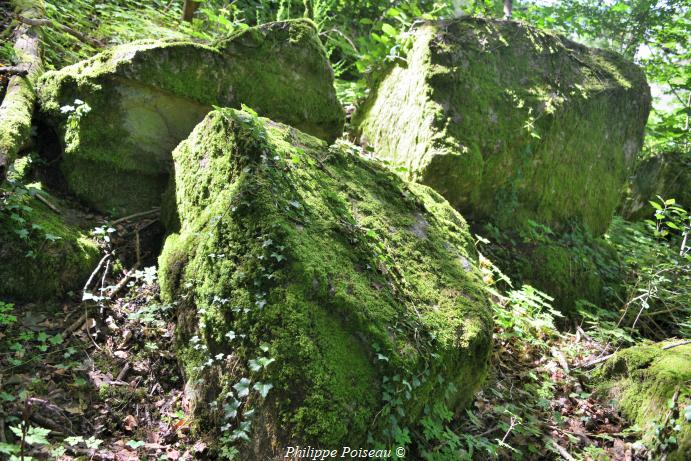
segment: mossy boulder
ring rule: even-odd
[[[159,206],[161,194],[166,187],[171,162],[170,154],[214,106],[239,107],[245,103],[259,112],[327,140],[334,140],[341,132],[344,116],[333,87],[333,73],[313,24],[305,19],[268,24],[244,30],[212,47],[189,42],[142,41],[115,47],[83,62],[44,75],[38,86],[43,122],[56,129],[63,150],[61,167],[68,189],[82,200],[98,210],[117,215]]]
[[[588,307],[582,301],[601,307],[619,299],[624,294],[622,290],[623,268],[621,258],[616,249],[610,242],[602,237],[596,237],[580,228],[570,232],[557,234],[547,227],[532,223],[533,227],[530,232],[523,231],[519,232],[501,231],[491,224],[478,229],[478,233],[488,238],[490,243],[482,248],[482,252],[490,259],[517,285],[528,284],[548,294],[553,298],[552,306],[568,317],[572,317],[581,308]]]
[[[554,306],[564,313],[573,313],[578,304],[578,300],[585,300],[596,305],[600,304],[604,298],[603,282],[597,266],[588,254],[579,253],[576,249],[556,244],[548,244],[544,245],[538,245],[530,249],[525,256],[519,270],[522,282],[532,285],[547,293],[554,298]]]
[[[691,423],[685,415],[686,408],[691,404],[691,344],[677,345],[674,341],[633,347],[618,352],[594,373],[598,391],[601,396],[614,400],[625,417],[639,426],[644,433],[643,441],[649,446],[657,437],[655,425],[662,425],[670,413],[667,423],[672,426],[679,425],[680,430],[671,432],[677,441],[677,449],[666,458],[671,461],[685,461],[691,450]],[[678,391],[673,407],[669,405]]]
[[[0,190],[0,300],[37,301],[63,297],[71,290],[77,290],[82,286],[97,263],[100,251],[97,246],[80,227],[77,216],[69,211],[65,205],[38,188],[38,184],[25,188],[9,190],[7,186]],[[49,198],[51,203],[59,203],[61,207],[61,214],[56,213],[35,197],[39,193]]]
[[[466,222],[441,196],[425,186],[407,183],[375,162],[361,157],[357,148],[344,142],[332,146],[292,128],[230,108],[211,113],[174,152],[176,202],[181,224],[180,233],[169,236],[159,261],[162,292],[167,299],[179,301],[178,352],[186,371],[189,395],[202,426],[214,425],[232,438],[248,434],[252,443],[238,444],[245,460],[282,458],[286,445],[307,445],[325,447],[366,446],[368,437],[386,444],[396,430],[416,424],[434,402],[443,402],[454,411],[470,402],[487,369],[492,327],[489,301],[476,265],[477,257]],[[259,394],[272,385],[265,399]]]
[[[357,111],[354,121],[363,140],[374,146],[379,156],[408,168],[411,178],[433,187],[471,220],[492,222],[506,228],[522,227],[530,220],[551,226],[556,232],[579,223],[598,235],[605,232],[640,147],[651,102],[650,90],[641,69],[614,53],[587,47],[519,22],[466,17],[447,21],[423,23],[414,30],[406,62],[399,62],[388,70],[363,106]]]
[[[653,219],[655,209],[650,205],[650,201],[659,201],[658,196],[668,199],[674,198],[678,204],[686,209],[691,209],[691,154],[679,152],[665,152],[647,158],[640,162],[631,178],[621,211],[622,215],[628,220]]]

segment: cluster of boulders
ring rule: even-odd
[[[380,434],[382,444],[429,412],[429,404],[442,400],[453,411],[467,406],[487,371],[492,331],[490,301],[480,274],[472,231],[459,211],[477,225],[500,230],[519,258],[513,260],[518,279],[558,295],[557,307],[573,304],[578,297],[601,296],[593,253],[575,254],[560,236],[583,230],[597,237],[606,231],[640,149],[651,96],[641,69],[612,53],[586,47],[516,22],[464,18],[418,25],[406,63],[392,65],[352,120],[356,131],[379,157],[406,168],[410,183],[361,153],[363,148],[339,140],[345,117],[334,91],[332,71],[313,24],[303,20],[278,22],[244,30],[213,47],[186,42],[140,42],[115,47],[88,60],[44,75],[38,83],[40,148],[58,168],[50,183],[94,210],[116,217],[161,207],[168,227],[159,269],[163,298],[178,303],[178,353],[186,373],[188,400],[203,428],[222,428],[226,441],[247,439],[244,459],[270,459],[287,445],[362,446],[372,434]],[[0,294],[27,299],[55,297],[77,287],[99,255],[78,226],[27,196],[28,219],[43,224],[52,236],[22,272],[6,263],[20,257],[18,248],[46,235],[15,235],[4,219],[0,226]]]

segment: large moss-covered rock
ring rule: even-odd
[[[39,193],[34,184],[28,189],[11,190],[0,188],[0,300],[8,300],[35,301],[63,297],[71,290],[76,290],[82,286],[97,263],[100,251],[96,245],[80,228],[77,217],[64,206],[60,215],[38,200],[33,194]],[[60,203],[54,198],[50,198],[51,202]]]
[[[470,17],[424,24],[416,28],[406,62],[394,64],[356,115],[355,122],[363,139],[376,147],[378,154],[407,168],[412,178],[435,188],[466,216],[475,220],[489,220],[507,229],[523,226],[531,219],[559,231],[575,223],[588,226],[595,233],[603,234],[620,199],[621,190],[641,146],[643,131],[650,107],[650,92],[642,70],[613,53],[587,47],[514,21],[497,21]]]
[[[617,303],[623,294],[622,289],[623,269],[620,255],[609,241],[601,237],[594,237],[581,229],[559,234],[552,232],[549,228],[534,224],[530,231],[513,232],[501,231],[490,224],[477,231],[491,242],[482,248],[482,252],[490,259],[517,285],[528,284],[548,294],[554,299],[552,303],[553,307],[569,317],[577,313],[578,309],[587,307],[581,300],[596,306],[603,307],[612,302]]]
[[[64,149],[61,168],[70,191],[98,210],[118,214],[141,211],[158,205],[168,177],[171,151],[203,118],[213,105],[235,107],[246,104],[263,114],[292,125],[323,139],[334,140],[340,133],[344,117],[333,87],[333,74],[313,24],[305,20],[270,23],[245,30],[212,47],[188,42],[142,41],[115,47],[90,59],[44,75],[39,88],[44,121],[56,128]]]
[[[681,429],[673,434],[676,438],[678,447],[667,459],[671,461],[687,460],[691,449],[691,423],[685,415],[686,407],[691,404],[691,343],[666,349],[662,348],[676,345],[670,342],[665,343],[637,346],[622,350],[605,362],[603,366],[595,372],[597,390],[600,394],[616,401],[624,416],[639,426],[644,433],[644,442],[650,443],[658,437],[655,427],[664,423],[670,410],[670,418],[667,422],[672,426],[679,425]],[[669,404],[678,391],[677,397],[672,408]]]
[[[635,172],[631,178],[625,199],[621,211],[623,216],[629,220],[652,219],[655,209],[649,204],[650,200],[659,201],[658,196],[668,199],[674,198],[678,204],[686,209],[691,209],[691,154],[678,152],[665,152],[645,159],[637,166]]]
[[[270,459],[283,456],[286,445],[308,445],[325,447],[366,446],[368,434],[383,443],[390,442],[394,430],[415,424],[433,402],[445,402],[451,410],[467,405],[486,372],[491,334],[490,307],[476,264],[476,253],[465,221],[441,196],[424,186],[406,183],[374,162],[360,157],[356,148],[346,143],[331,146],[291,128],[237,110],[213,111],[174,152],[176,201],[181,223],[180,233],[169,236],[159,261],[163,296],[179,301],[178,333],[180,354],[188,377],[188,395],[202,424],[214,424],[235,438],[247,428],[247,412],[255,410],[249,434],[253,442],[241,446],[244,459]],[[258,395],[263,383],[273,385],[265,400]],[[244,396],[247,378],[252,392]]]

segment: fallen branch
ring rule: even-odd
[[[4,181],[8,169],[30,136],[31,132],[31,122],[36,96],[33,84],[43,72],[41,49],[40,30],[27,24],[20,24],[14,32],[15,40],[14,48],[16,55],[20,57],[21,61],[15,68],[19,71],[10,77],[4,99],[0,105],[0,182]],[[16,0],[10,3],[18,10],[22,16],[41,17],[45,14],[40,1],[22,1]]]
[[[8,76],[17,76],[24,77],[28,75],[28,70],[24,68],[17,66],[2,66],[0,69],[0,74]]]
[[[96,267],[90,276],[83,288],[83,294],[88,292],[88,289],[94,279],[99,272],[104,263],[111,257],[111,253],[108,253],[101,259]]]
[[[133,219],[160,213],[160,209],[161,208],[157,207],[147,211],[140,212],[120,218],[110,224],[114,226],[123,222]]]
[[[613,354],[608,354],[610,355],[603,356],[579,366],[579,368],[583,368],[588,369],[600,363],[604,362],[613,356],[615,355]]]
[[[574,457],[564,448],[559,444],[558,444],[554,438],[550,439],[550,440],[554,447],[559,453],[562,457],[568,461],[576,461]]]
[[[73,323],[67,328],[66,327],[65,331],[68,335],[72,333],[81,327],[87,319],[87,317],[86,313],[84,313]]]
[[[675,343],[662,347],[662,350],[667,350],[672,348],[689,344],[691,344],[691,340],[686,340],[676,343]]]
[[[15,15],[16,19],[25,24],[36,27],[42,27],[46,26],[55,27],[69,34],[83,42],[95,47],[100,48],[104,46],[101,42],[85,35],[63,24],[47,19],[41,19],[29,18],[19,15]]]
[[[61,211],[54,205],[45,197],[39,193],[36,193],[35,196],[38,200],[45,204],[47,207],[53,211],[58,214],[61,214]]]

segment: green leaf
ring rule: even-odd
[[[50,443],[47,439],[47,436],[51,431],[47,429],[39,427],[30,427],[26,435],[25,442],[32,445],[46,445]]]
[[[224,404],[224,415],[226,419],[231,419],[237,417],[237,411],[242,403],[233,398],[232,398],[228,403]]]
[[[234,385],[233,386],[237,393],[239,398],[243,398],[247,396],[249,393],[250,386],[251,382],[248,378],[242,378],[239,382]]]
[[[67,445],[73,446],[77,445],[80,443],[84,442],[84,438],[80,436],[72,436],[74,437],[69,437],[65,438],[63,442],[69,444]]]
[[[387,35],[391,37],[396,37],[398,33],[396,29],[392,26],[390,24],[384,23],[382,25],[382,31]]]
[[[649,201],[650,205],[654,207],[657,210],[661,210],[664,208],[658,203],[653,201]]]
[[[126,445],[134,449],[137,449],[145,445],[145,442],[143,441],[139,441],[131,440],[127,442]]]
[[[273,385],[269,383],[265,383],[257,382],[253,387],[253,389],[257,391],[261,396],[263,398],[265,398],[270,390],[273,388]]]

